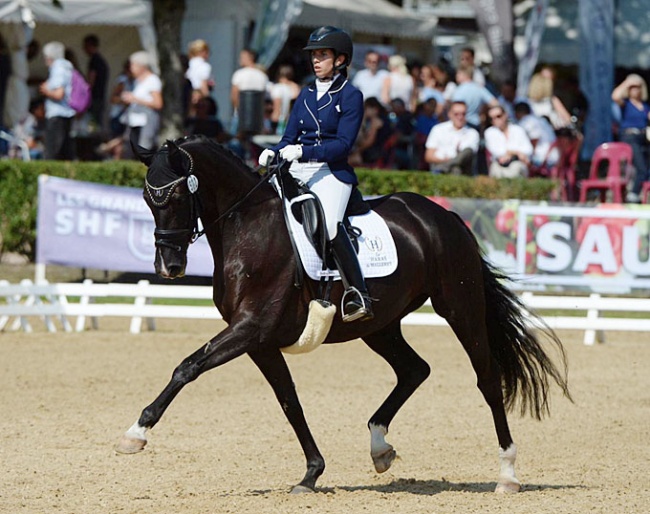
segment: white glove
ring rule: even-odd
[[[261,153],[258,160],[259,165],[263,166],[267,166],[267,164],[275,158],[275,152],[272,150],[268,149],[264,149]]]
[[[289,145],[282,148],[279,152],[281,157],[287,161],[294,161],[299,160],[302,156],[302,145]]]

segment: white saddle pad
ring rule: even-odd
[[[351,225],[360,229],[362,235],[358,237],[359,247],[359,260],[362,272],[365,278],[375,278],[387,276],[394,272],[397,268],[398,262],[395,243],[386,222],[375,211],[371,211],[367,214],[350,217]],[[322,270],[322,261],[309,241],[302,226],[289,211],[290,227],[304,268],[310,279],[317,280],[324,276],[331,276],[336,280],[341,280],[337,270]]]

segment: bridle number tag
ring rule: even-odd
[[[188,176],[187,181],[187,186],[190,193],[195,194],[198,189],[199,184],[198,179],[195,175],[192,174]]]

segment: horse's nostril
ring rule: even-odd
[[[168,278],[178,278],[182,276],[183,276],[183,267],[178,265],[173,265],[168,268]]]

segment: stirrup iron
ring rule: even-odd
[[[358,320],[370,320],[374,318],[374,315],[371,306],[371,301],[369,296],[360,292],[356,287],[351,286],[345,290],[341,300],[342,322],[350,322]],[[350,312],[345,311],[350,310]]]

